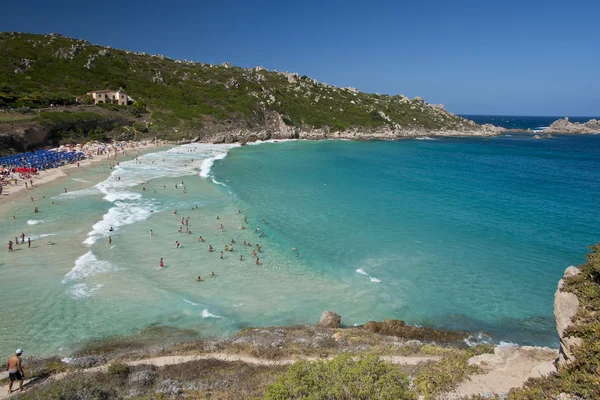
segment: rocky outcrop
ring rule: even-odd
[[[29,69],[32,65],[34,61],[26,58],[22,59],[21,58],[20,64],[19,62],[18,68],[13,71],[16,73],[22,73]]]
[[[542,131],[545,133],[552,133],[575,134],[585,134],[600,133],[600,120],[591,119],[587,122],[583,123],[576,123],[570,122],[568,118],[564,118],[558,120],[554,122],[547,128]]]
[[[97,55],[93,54],[90,54],[84,66],[87,69],[92,69],[96,66],[95,65],[94,63],[97,58]]]
[[[484,398],[492,398],[494,394],[502,398],[507,398],[507,394],[511,389],[520,387],[530,378],[538,378],[556,372],[553,362],[557,355],[557,351],[546,347],[537,347],[510,345],[506,346],[496,346],[493,354],[483,354],[469,358],[469,364],[479,367],[479,372],[462,381],[451,393],[440,397],[440,399],[449,400],[460,399],[480,395]]]
[[[157,83],[162,85],[166,85],[166,84],[162,71],[158,71],[153,77],[152,79],[154,83]]]
[[[466,336],[466,332],[454,331],[448,331],[407,325],[403,320],[386,319],[382,322],[369,321],[363,328],[373,333],[377,333],[387,335],[399,337],[405,339],[409,339],[430,341],[434,341],[440,343],[455,343],[462,342]]]
[[[322,315],[318,324],[319,327],[326,328],[339,328],[340,326],[341,320],[341,316],[331,311],[323,311]]]
[[[563,291],[565,279],[579,274],[580,270],[574,266],[570,266],[565,271],[563,278],[559,281],[558,288],[555,294],[554,307],[554,311],[560,343],[559,362],[570,362],[574,360],[572,352],[572,346],[579,346],[583,341],[579,338],[568,336],[565,333],[568,327],[572,325],[575,316],[579,306],[579,300],[575,294]]]

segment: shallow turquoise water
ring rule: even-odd
[[[29,200],[13,204],[0,215],[0,236],[6,241],[23,232],[35,239],[31,247],[0,256],[0,318],[13,323],[0,326],[0,353],[23,347],[31,353],[67,353],[86,341],[122,334],[134,334],[150,326],[192,329],[201,335],[230,334],[244,327],[316,322],[324,309],[336,310],[347,325],[391,317],[418,324],[491,333],[494,340],[556,345],[551,299],[564,267],[583,261],[587,245],[599,240],[600,230],[594,205],[600,194],[600,136],[563,136],[547,141],[517,136],[486,139],[409,140],[396,142],[287,142],[233,148],[223,145],[188,145],[123,163],[114,171],[100,165],[78,172],[54,186],[35,190],[39,214],[34,215]],[[243,241],[262,245],[259,266]],[[181,217],[188,217],[192,234],[178,233]],[[218,254],[234,238],[234,251]],[[166,268],[158,267],[162,256]],[[194,281],[199,274],[205,282]],[[216,252],[207,252],[210,243]]]

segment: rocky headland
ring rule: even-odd
[[[271,71],[259,66],[254,68],[240,68],[227,63],[216,65],[112,48],[54,34],[44,35],[14,32],[0,33],[0,133],[0,151],[27,151],[43,145],[50,140],[55,144],[82,142],[98,138],[124,140],[152,137],[173,141],[192,140],[217,143],[275,139],[317,139],[384,140],[423,136],[489,136],[501,133],[504,129],[491,126],[481,126],[472,121],[453,114],[442,105],[428,103],[423,98],[362,92],[353,87],[337,87],[294,72]],[[100,103],[93,107],[93,100],[85,93],[101,89],[121,89],[131,98],[128,105]]]
[[[584,123],[577,123],[570,122],[568,118],[565,117],[554,122],[547,128],[541,132],[549,134],[551,133],[562,134],[596,134],[600,133],[600,120],[592,119]]]

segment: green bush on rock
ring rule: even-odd
[[[264,398],[268,400],[299,399],[309,399],[313,400],[326,399],[364,399],[397,400],[414,398],[409,389],[409,379],[394,365],[383,362],[378,357],[373,355],[359,358],[355,360],[347,353],[327,362],[299,362],[290,367],[288,371],[267,387]]]

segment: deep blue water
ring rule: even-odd
[[[565,117],[563,116],[559,116],[555,117],[551,116],[511,116],[489,115],[460,115],[463,117],[474,121],[479,124],[491,124],[509,129],[528,129],[537,130],[545,128],[555,121]],[[575,122],[584,123],[595,117],[568,117],[571,122]],[[600,119],[598,116],[596,119]]]

